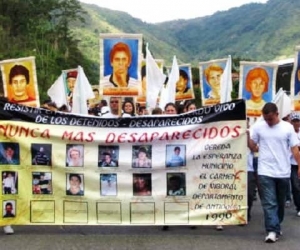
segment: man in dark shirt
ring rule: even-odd
[[[42,148],[41,146],[38,153],[37,151],[37,153],[33,159],[33,165],[50,165],[50,161],[49,157],[45,154],[43,146]]]

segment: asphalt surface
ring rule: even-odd
[[[263,223],[263,216],[260,202],[256,201],[254,205],[251,222],[245,226],[226,226],[223,231],[216,231],[214,226],[200,226],[195,229],[185,226],[171,226],[168,231],[162,231],[160,226],[14,226],[15,235],[8,235],[0,234],[0,250],[37,250],[58,250],[62,249],[71,250],[100,249],[115,250],[132,250],[181,249],[188,250],[199,249],[210,250],[219,249],[226,250],[261,249],[284,250],[300,250],[300,217],[297,217],[293,206],[286,209],[286,215],[282,226],[283,236],[275,243],[265,243],[264,240],[265,235]]]

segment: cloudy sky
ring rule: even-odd
[[[218,11],[227,10],[234,7],[238,7],[244,4],[256,2],[257,3],[265,3],[269,0],[80,0],[81,2],[97,4],[98,6],[108,8],[114,10],[118,10],[123,11],[128,13],[132,16],[140,19],[146,22],[151,23],[161,22],[166,21],[180,19],[187,19],[209,15],[213,14]]]

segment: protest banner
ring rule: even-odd
[[[238,100],[230,102],[201,108],[193,112],[171,116],[148,116],[105,119],[100,117],[86,116],[57,112],[0,101],[0,164],[2,180],[2,215],[0,225],[14,224],[25,225],[180,225],[224,225],[245,224],[247,219],[246,120],[245,100]]]

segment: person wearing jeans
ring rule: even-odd
[[[298,216],[300,217],[300,180],[298,177],[298,166],[296,160],[291,155],[291,186],[293,199],[295,207],[296,207],[297,215]],[[300,115],[296,114],[297,113],[292,113],[290,117],[291,123],[292,124],[297,135],[298,141],[298,147],[300,147]]]
[[[278,109],[276,104],[269,102],[264,105],[262,110],[263,120],[254,124],[251,131],[251,138],[248,132],[248,146],[253,152],[259,144],[258,173],[258,184],[259,192],[264,213],[265,228],[267,235],[265,238],[265,242],[270,243],[276,242],[282,233],[281,228],[281,224],[284,218],[284,212],[286,196],[286,192],[289,184],[289,180],[291,172],[290,161],[290,156],[291,152],[297,163],[298,167],[297,173],[300,178],[300,156],[298,146],[298,139],[293,127],[290,123],[280,119]]]

